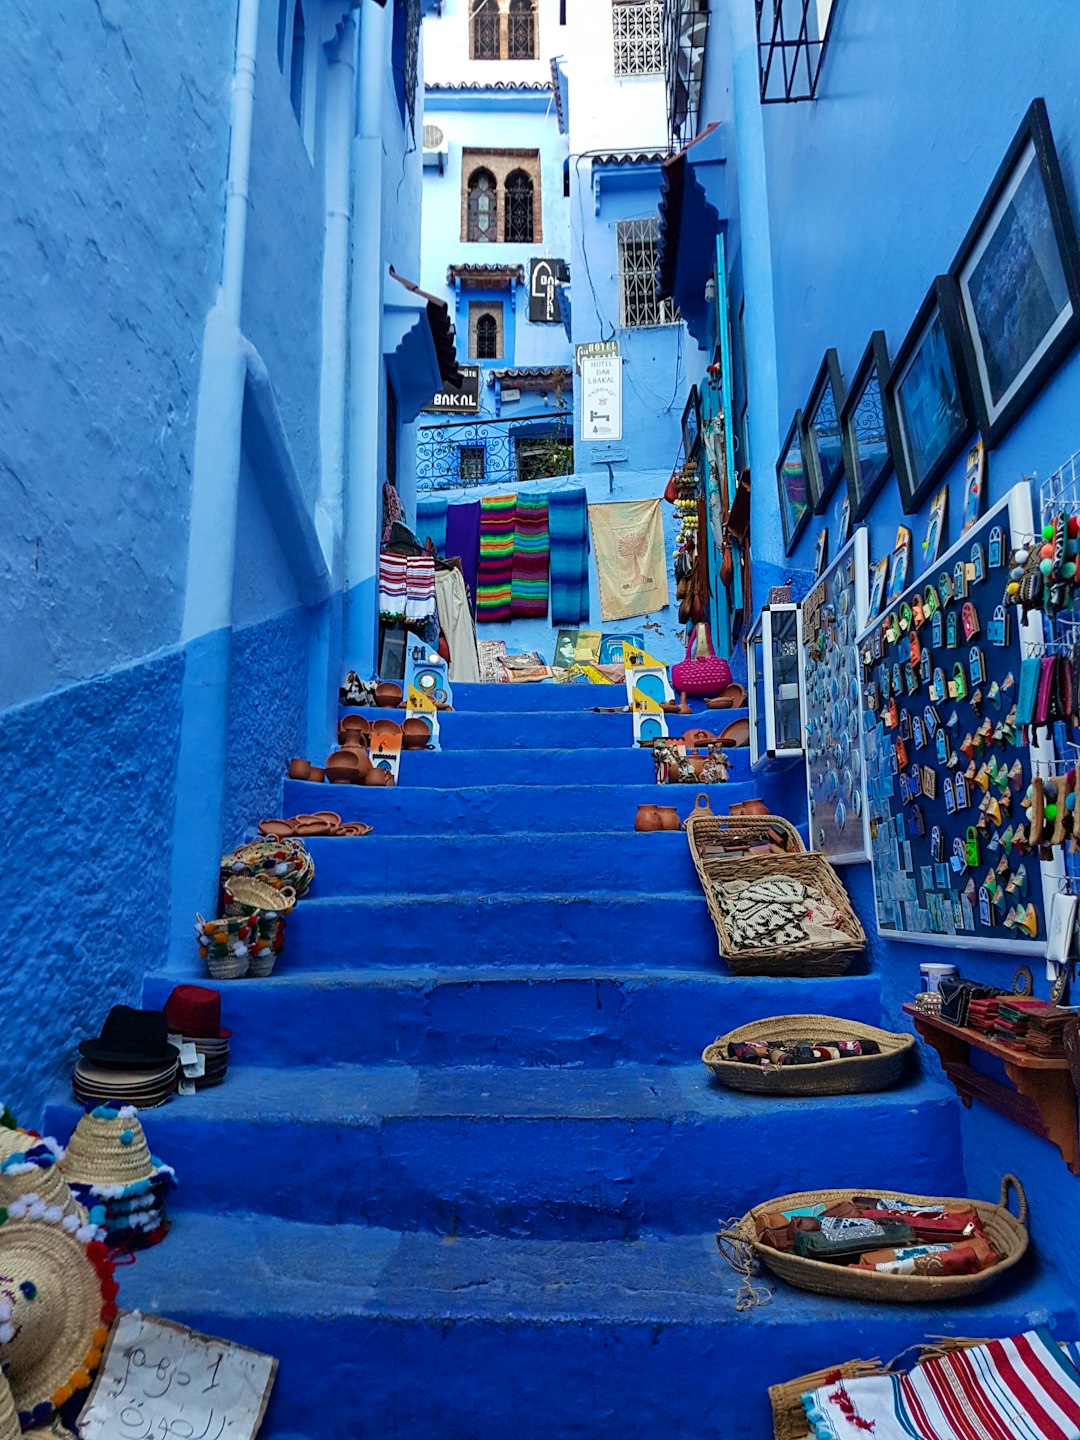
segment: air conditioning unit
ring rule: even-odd
[[[423,127],[422,152],[423,168],[436,168],[440,174],[444,172],[448,156],[448,147],[444,133],[440,127],[426,122]]]

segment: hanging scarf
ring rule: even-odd
[[[512,611],[513,618],[546,618],[548,609],[549,574],[548,498],[545,494],[518,498],[513,556]]]
[[[477,622],[505,621],[512,619],[512,578],[517,499],[516,494],[487,497],[481,500],[480,531],[480,548],[477,601]]]
[[[589,584],[586,491],[582,488],[568,490],[552,491],[548,497],[548,509],[550,540],[550,586],[552,627],[575,626],[589,618]]]
[[[430,538],[440,556],[446,556],[446,544],[448,505],[446,500],[437,497],[421,499],[417,501],[417,519],[416,532],[418,540],[423,544]]]

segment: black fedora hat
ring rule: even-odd
[[[81,1041],[78,1050],[87,1059],[96,1064],[124,1068],[143,1068],[174,1063],[177,1058],[177,1050],[168,1043],[168,1023],[162,1011],[142,1010],[119,1004],[110,1010],[98,1037]]]

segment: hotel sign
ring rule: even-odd
[[[448,387],[436,393],[429,405],[424,407],[424,413],[478,413],[479,407],[480,367],[473,365],[461,365],[462,386],[458,389]]]
[[[567,279],[569,272],[563,259],[533,258],[530,263],[529,302],[529,321],[535,323],[562,323],[558,301],[558,285]]]

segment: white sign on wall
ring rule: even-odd
[[[622,439],[622,363],[620,355],[583,355],[581,363],[582,386],[581,427],[582,439],[586,441],[609,441]]]

